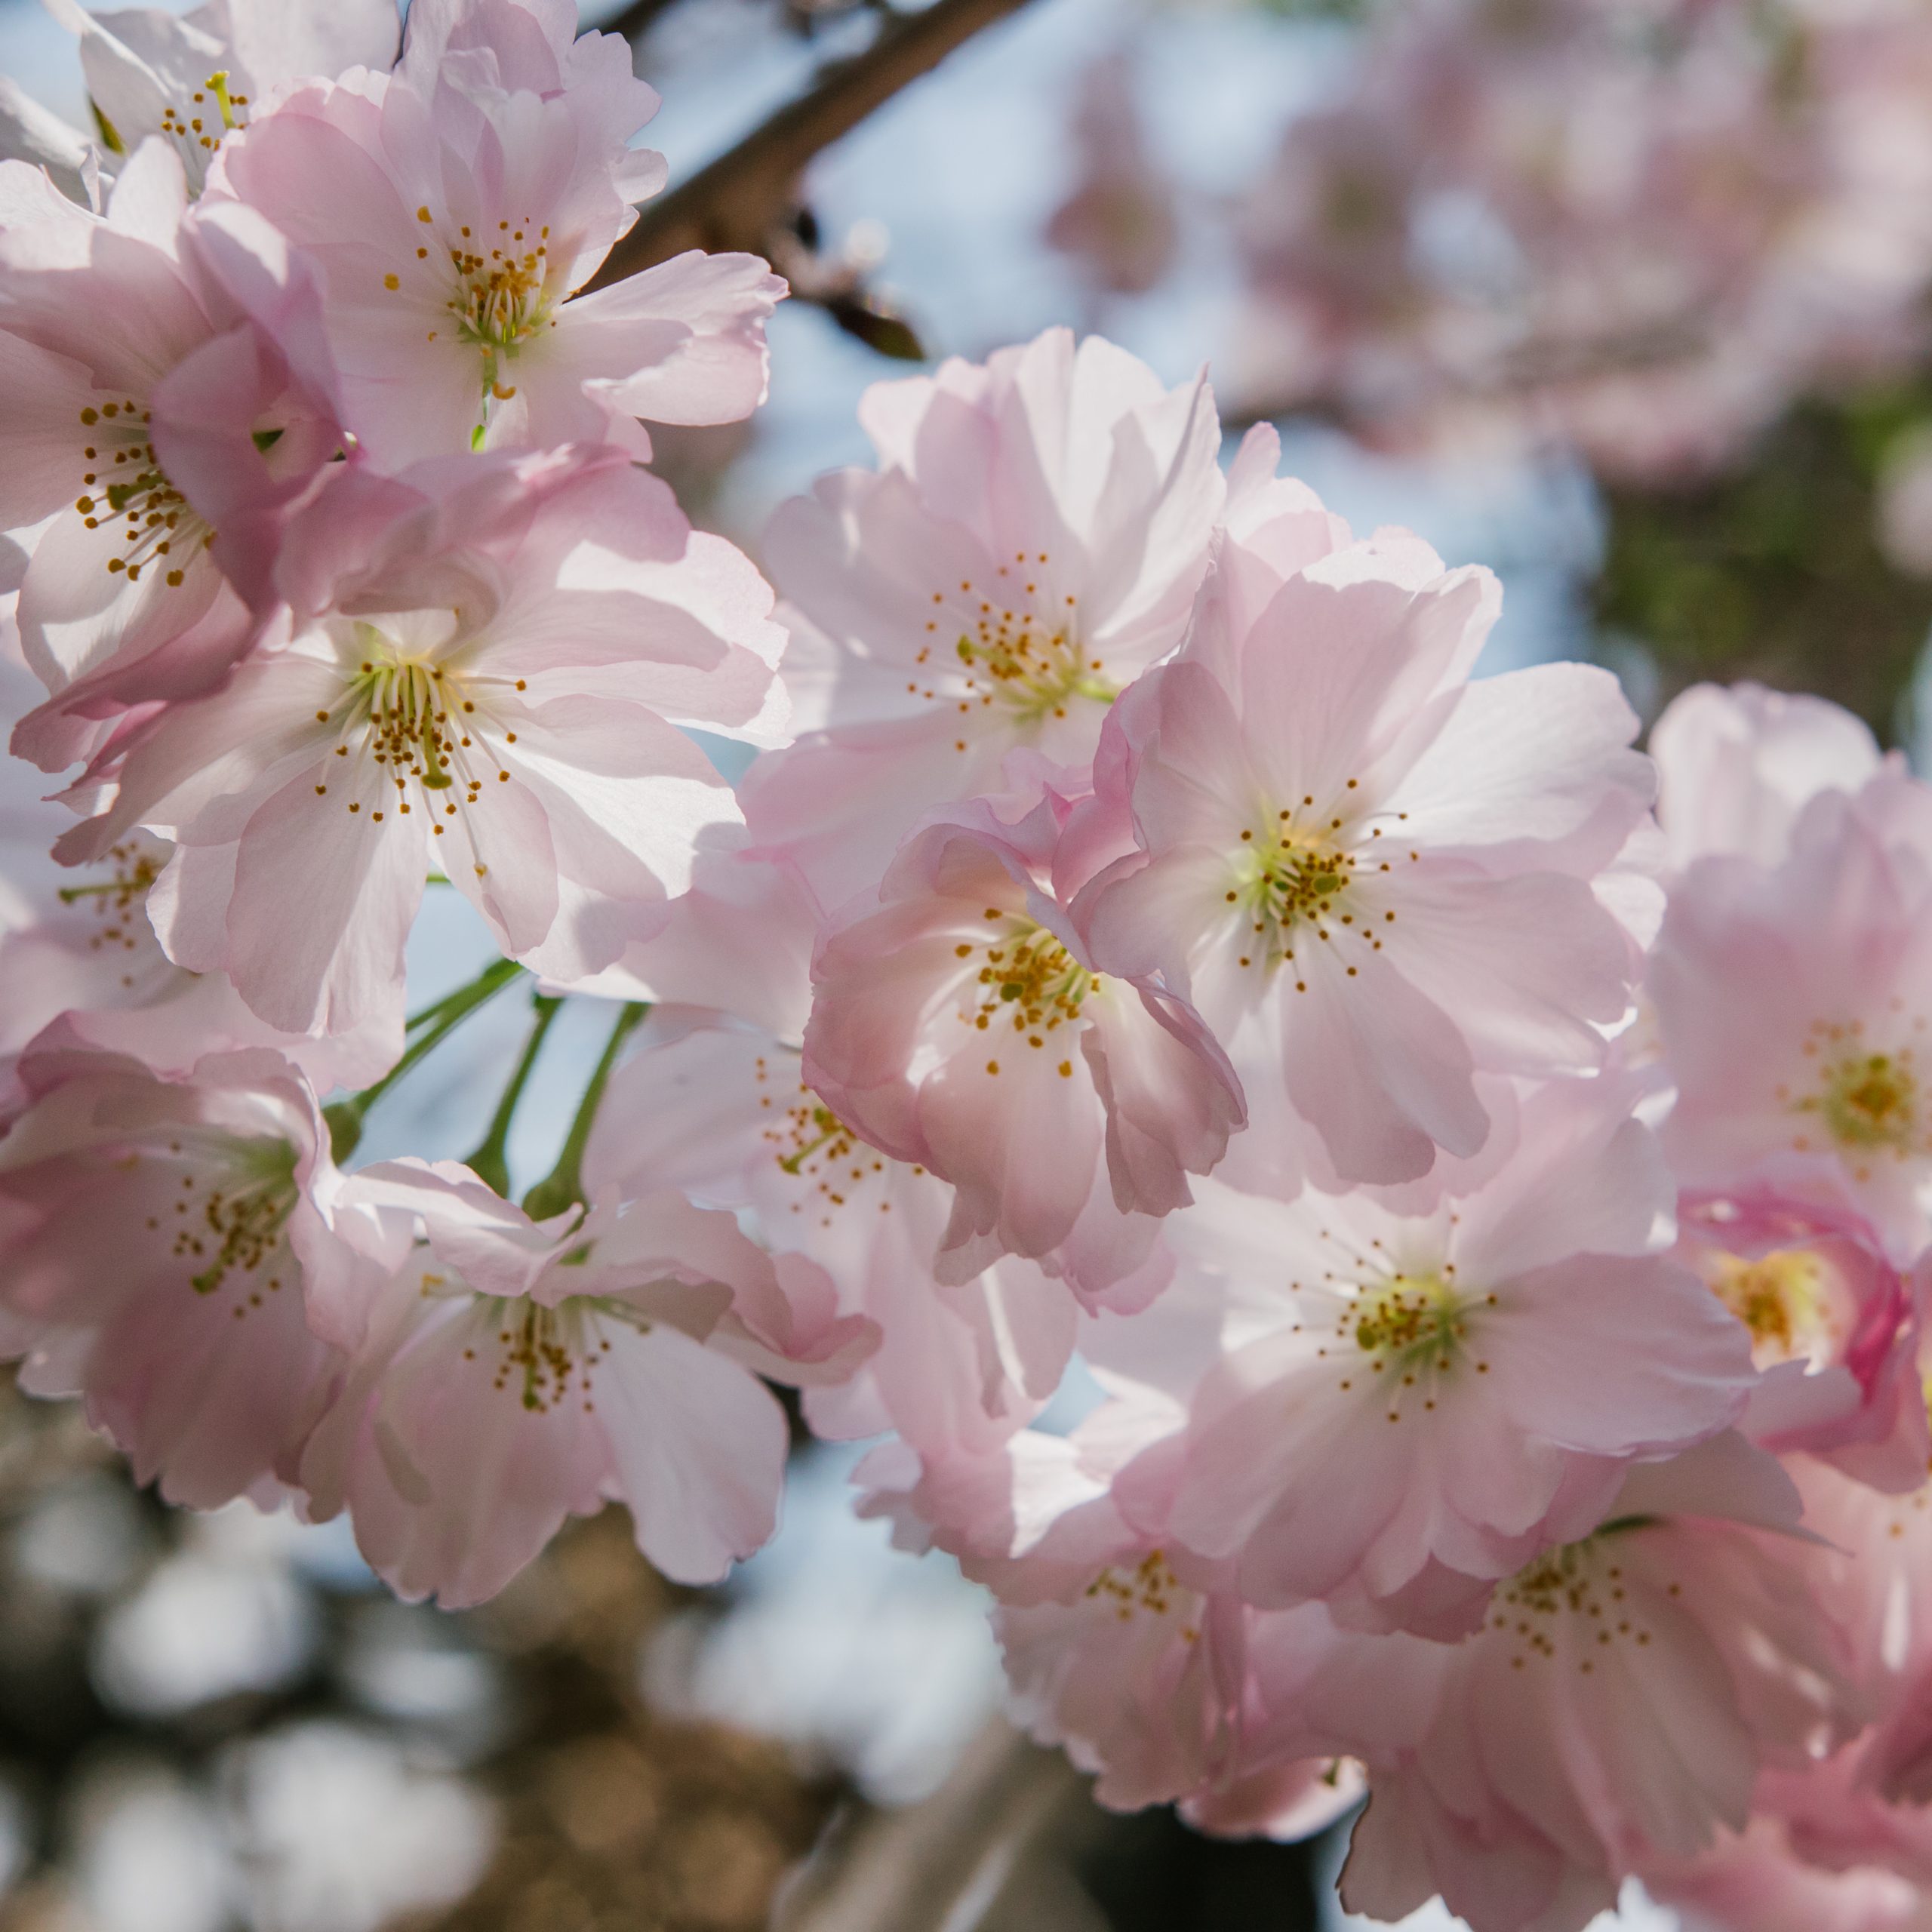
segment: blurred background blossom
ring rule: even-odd
[[[1574,655],[1610,663],[1647,715],[1697,678],[1751,676],[1836,697],[1912,751],[1932,732],[1924,648],[1932,605],[1932,8],[1915,0],[1029,0],[824,147],[756,241],[798,292],[774,320],[771,401],[748,424],[659,433],[658,459],[695,519],[752,550],[770,511],[823,470],[865,456],[855,406],[868,383],[948,353],[977,358],[1058,321],[1103,331],[1176,383],[1208,361],[1228,423],[1278,422],[1285,462],[1359,528],[1396,521],[1503,575],[1506,606],[1485,669]],[[946,1932],[1164,1932],[1334,1925],[1334,1836],[1309,1847],[1211,1844],[1162,1814],[1114,1819],[1092,1806],[1077,1775],[1007,1730],[983,1599],[936,1555],[915,1561],[849,1509],[850,1451],[800,1444],[780,1538],[719,1591],[694,1593],[655,1578],[610,1517],[576,1524],[495,1603],[457,1616],[396,1604],[369,1577],[340,1522],[317,1528],[241,1505],[204,1518],[162,1510],[70,1412],[8,1392],[0,1399],[0,1932],[528,1932],[892,1926],[866,1886],[914,1886]],[[647,135],[685,181],[893,27],[884,0],[584,0],[583,22],[624,30],[666,103]],[[437,1060],[371,1129],[365,1155],[460,1154],[515,1051],[525,1022],[507,1004],[476,1020],[466,1054]],[[515,1128],[509,1164],[525,1180],[546,1171],[599,1040],[593,1015],[563,1016]],[[0,0],[0,74],[75,123],[88,114],[72,40],[33,0]],[[440,894],[411,936],[411,1001],[433,999],[494,955],[472,914]],[[0,799],[0,840],[44,848],[45,820],[22,766]],[[1647,1932],[1677,1922],[1633,1894],[1619,1918]],[[1087,1407],[1077,1367],[1059,1406],[1069,1424]]]

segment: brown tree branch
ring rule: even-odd
[[[971,36],[1019,9],[1026,0],[933,0],[933,5],[891,20],[864,53],[829,66],[807,92],[783,107],[728,152],[647,208],[588,285],[592,289],[608,285],[690,248],[769,254],[769,235],[789,212],[794,183],[811,160]]]
[[[632,0],[632,3],[614,18],[603,24],[600,30],[615,34],[635,42],[654,23],[658,17],[676,3],[676,0]]]

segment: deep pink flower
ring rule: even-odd
[[[1246,542],[1230,532],[1183,651],[1141,678],[1109,718],[1091,811],[1124,827],[1128,851],[1081,892],[1073,917],[1088,943],[1131,974],[1158,971],[1200,1011],[1249,1086],[1254,1124],[1229,1155],[1239,1184],[1291,1195],[1309,1176],[1328,1187],[1410,1180],[1428,1172],[1439,1152],[1472,1153],[1490,1128],[1474,1081],[1479,1070],[1541,1076],[1601,1065],[1605,1029],[1624,1017],[1654,893],[1625,854],[1647,823],[1651,768],[1628,746],[1636,721],[1607,672],[1558,663],[1470,683],[1469,669],[1499,608],[1495,580],[1479,568],[1447,571],[1427,546],[1400,531],[1333,549],[1324,518],[1268,492],[1282,511]]]
[[[346,1385],[310,1441],[300,1472],[317,1516],[349,1509],[365,1556],[401,1596],[460,1607],[492,1595],[540,1552],[570,1514],[592,1514],[611,1498],[627,1504],[644,1553],[669,1577],[686,1583],[714,1581],[772,1533],[788,1444],[784,1414],[758,1377],[833,1381],[850,1373],[875,1339],[869,1322],[837,1315],[831,1282],[796,1256],[774,1266],[723,1213],[700,1209],[668,1190],[535,1223],[460,1168],[407,1161],[365,1169],[347,1185],[355,1204],[414,1223],[423,1242],[366,1306]]]
[[[17,607],[23,648],[51,699],[18,727],[14,747],[51,771],[88,754],[126,708],[206,690],[246,648],[283,518],[294,500],[342,445],[313,283],[260,215],[240,208],[189,212],[180,164],[156,140],[127,164],[103,217],[67,202],[21,163],[0,163],[0,526],[29,556]]]
[[[1743,1426],[1751,1437],[1782,1455],[1803,1451],[1882,1491],[1908,1492],[1924,1484],[1932,1450],[1918,1361],[1921,1284],[1903,1278],[1886,1257],[1877,1234],[1857,1215],[1826,1200],[1804,1200],[1757,1188],[1688,1195],[1680,1202],[1678,1259],[1697,1274],[1750,1332],[1755,1360],[1764,1374]]]
[[[998,791],[1004,758],[1020,746],[1075,768],[1091,760],[1107,709],[1121,690],[1179,643],[1223,498],[1216,413],[1204,379],[1168,392],[1140,362],[1104,340],[1057,328],[976,366],[949,359],[934,376],[873,386],[860,405],[881,467],[834,472],[777,513],[762,546],[792,637],[784,665],[806,737],[786,755],[755,768],[746,787],[747,817],[762,845],[789,854],[829,907],[877,883],[898,843],[928,807]]]
[[[713,423],[748,415],[765,392],[764,320],[785,289],[758,257],[690,251],[589,296],[577,293],[635,217],[628,204],[662,188],[663,158],[626,143],[655,109],[658,97],[632,75],[629,45],[614,35],[574,38],[574,13],[552,0],[452,1],[412,11],[404,55],[395,73],[297,86],[223,146],[209,189],[259,208],[318,269],[325,285],[328,334],[342,372],[347,421],[374,460],[389,467],[482,445],[545,445],[618,436],[637,454],[649,450],[633,419]]]
[[[23,1057],[20,1070],[26,1104],[0,1142],[0,1346],[23,1361],[21,1385],[35,1395],[83,1396],[89,1417],[129,1455],[137,1481],[156,1481],[168,1500],[206,1508],[287,1481],[343,1361],[310,1327],[307,1302],[346,1296],[367,1264],[332,1231],[340,1186],[312,1088],[285,1060],[261,1050],[210,1056],[188,1075],[164,1079],[125,1056],[86,1051],[57,1025]]]
[[[1048,882],[1063,804],[1050,792],[1016,824],[983,802],[936,820],[901,849],[871,906],[860,901],[826,930],[814,968],[814,1008],[805,1033],[804,1081],[868,1141],[953,1183],[955,1203],[942,1247],[942,1277],[964,1280],[1002,1251],[1039,1260],[1090,1296],[1117,1287],[1145,1262],[1158,1218],[1189,1200],[1188,1176],[1212,1169],[1245,1116],[1238,1082],[1196,1015],[1149,975],[1117,976],[1107,955],[1084,946]]]
[[[289,534],[276,581],[292,607],[289,636],[251,657],[217,693],[168,709],[121,748],[104,775],[118,784],[109,811],[70,838],[66,856],[86,857],[139,823],[178,842],[149,906],[170,957],[197,971],[225,969],[254,1011],[288,1032],[351,1029],[398,995],[402,945],[428,873],[442,870],[485,915],[506,952],[566,981],[598,972],[661,923],[665,900],[688,884],[695,842],[706,827],[736,817],[729,789],[674,720],[768,739],[777,634],[765,618],[769,594],[746,558],[720,540],[691,533],[666,488],[609,447],[447,460],[392,480],[359,471],[338,476]]]

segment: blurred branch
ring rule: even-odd
[[[1057,1829],[1067,1807],[1084,1793],[1085,1780],[1061,1752],[1036,1747],[1000,1719],[983,1731],[955,1771],[934,1795],[903,1810],[875,1814],[820,1850],[778,1903],[771,1921],[777,1932],[933,1932],[977,1924],[1021,1857]]]
[[[660,16],[678,3],[678,0],[633,0],[616,17],[602,25],[601,30],[622,36],[634,42],[647,32]]]
[[[811,160],[976,33],[1018,10],[1026,0],[934,0],[918,12],[894,15],[864,53],[827,66],[808,91],[779,110],[726,153],[648,207],[611,252],[589,288],[605,287],[691,248],[771,254],[773,232],[783,226],[790,211],[795,180]],[[650,0],[640,0],[622,19],[657,11]]]

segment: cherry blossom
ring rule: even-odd
[[[1647,825],[1651,770],[1628,746],[1636,723],[1607,673],[1566,663],[1467,681],[1498,607],[1498,587],[1484,570],[1447,571],[1429,546],[1399,531],[1335,549],[1318,509],[1278,498],[1251,544],[1229,534],[1204,606],[1180,655],[1143,677],[1109,718],[1091,811],[1129,828],[1128,851],[1084,887],[1073,915],[1088,943],[1130,974],[1154,971],[1198,1008],[1251,1088],[1254,1126],[1233,1149],[1231,1178],[1291,1195],[1310,1176],[1327,1186],[1415,1180],[1444,1151],[1473,1153],[1489,1131],[1474,1081],[1478,1069],[1533,1075],[1592,1070],[1604,1061],[1604,1030],[1623,1019],[1651,909],[1647,882],[1625,850]],[[1281,575],[1284,553],[1313,558]]]
[[[78,35],[82,64],[103,135],[113,155],[131,155],[149,137],[162,138],[179,155],[192,191],[198,192],[216,153],[231,132],[245,125],[274,87],[306,75],[334,78],[353,67],[386,71],[397,56],[400,20],[392,0],[215,0],[180,17],[158,8],[92,13],[71,0],[45,0],[51,13]]]
[[[1398,1919],[1439,1891],[1450,1909],[1494,1932],[1579,1932],[1598,1912],[1614,1909],[1623,1875],[1662,1860],[1690,1859],[1746,1823],[1760,1765],[1801,1763],[1850,1733],[1866,1715],[1841,1646],[1811,1611],[1805,1545],[1732,1516],[1728,1476],[1701,1506],[1690,1472],[1714,1466],[1702,1451],[1681,1466],[1639,1473],[1594,1533],[1539,1555],[1497,1588],[1481,1633],[1456,1646],[1411,1646],[1383,1680],[1388,1694],[1419,1703],[1425,1727],[1413,1747],[1366,1752],[1371,1801],[1355,1829],[1341,1890],[1351,1909]],[[1353,1673],[1337,1670],[1312,1715],[1321,1733],[1346,1720],[1334,1693],[1345,1686],[1372,1708],[1376,1652],[1392,1640],[1356,1637]]]
[[[20,162],[0,163],[0,375],[8,459],[0,486],[0,525],[29,555],[17,612],[23,651],[51,697],[16,728],[14,748],[52,771],[88,755],[125,709],[208,688],[247,648],[286,510],[342,445],[314,288],[278,235],[251,210],[188,212],[180,164],[158,140],[146,145],[123,169],[104,217],[73,205]],[[269,338],[271,325],[300,357],[292,361]]]
[[[392,1006],[345,1034],[314,1038],[284,1034],[266,1025],[245,1004],[223,974],[190,972],[163,952],[146,912],[147,897],[172,854],[166,843],[136,832],[119,842],[97,865],[75,875],[0,939],[0,1053],[17,1052],[57,1019],[67,1037],[105,1051],[129,1056],[164,1077],[183,1077],[208,1053],[255,1046],[275,1049],[303,1071],[320,1091],[373,1082],[395,1063],[402,1049],[401,1016]]]
[[[23,1363],[21,1386],[37,1395],[82,1395],[89,1417],[128,1454],[137,1481],[157,1481],[168,1500],[206,1508],[291,1480],[306,1435],[326,1404],[343,1358],[309,1328],[306,1297],[345,1296],[369,1264],[332,1230],[337,1176],[312,1089],[286,1061],[265,1050],[211,1055],[187,1075],[164,1079],[127,1056],[90,1051],[57,1025],[20,1061],[23,1105],[0,1144],[0,1242],[7,1258],[0,1303],[0,1347]]]
[[[825,1269],[841,1290],[841,1306],[877,1323],[880,1347],[848,1383],[807,1389],[801,1400],[815,1432],[836,1439],[896,1432],[916,1451],[934,1457],[992,1453],[1037,1413],[1057,1388],[1073,1347],[1077,1304],[1066,1287],[1031,1263],[1004,1255],[963,1284],[937,1279],[934,1261],[949,1217],[952,1189],[924,1168],[885,1155],[862,1142],[803,1079],[798,1048],[717,1014],[689,1010],[654,1015],[607,1090],[585,1159],[585,1181],[592,1191],[634,1191],[645,1175],[678,1188],[702,1206],[737,1211],[773,1252],[803,1255]]]
[[[71,858],[101,851],[138,823],[179,844],[149,902],[165,949],[183,966],[226,971],[254,1011],[289,1032],[350,1029],[398,996],[402,944],[429,872],[442,870],[489,921],[505,952],[567,980],[596,973],[660,923],[666,897],[685,888],[701,829],[736,816],[729,792],[700,751],[667,718],[768,737],[775,633],[764,617],[768,593],[746,559],[721,540],[691,533],[664,486],[608,447],[452,460],[389,480],[361,472],[338,476],[289,536],[277,582],[293,610],[286,640],[251,657],[217,693],[168,708],[115,752],[112,806],[69,841]]]
[[[873,386],[861,402],[861,420],[878,454],[879,469],[838,471],[776,514],[763,545],[791,639],[783,667],[798,706],[800,745],[754,770],[746,787],[746,814],[761,844],[787,854],[829,906],[878,883],[899,839],[928,807],[1001,790],[1002,761],[1019,746],[1069,768],[1091,760],[1108,706],[1122,689],[1180,642],[1223,498],[1216,413],[1204,379],[1168,392],[1146,366],[1104,340],[1057,329],[977,365],[948,360],[934,377]]]
[[[613,1497],[630,1508],[643,1553],[676,1581],[711,1582],[764,1542],[774,1529],[788,1438],[783,1411],[757,1377],[837,1380],[872,1346],[870,1324],[835,1315],[832,1287],[820,1272],[796,1259],[775,1266],[722,1214],[663,1192],[534,1223],[460,1168],[405,1161],[365,1169],[347,1185],[356,1204],[414,1221],[423,1241],[365,1307],[351,1370],[302,1460],[301,1478],[315,1516],[348,1508],[364,1555],[400,1595],[457,1607],[491,1596],[540,1551],[569,1515],[592,1514]]]
[[[804,1037],[804,1081],[866,1139],[899,1159],[918,1162],[955,1187],[954,1209],[940,1248],[943,1278],[965,1280],[1000,1252],[1039,1260],[1084,1294],[1139,1293],[1158,1218],[1189,1199],[1187,1176],[1212,1169],[1244,1117],[1238,1081],[1195,1014],[1149,976],[1116,975],[1106,954],[1088,950],[1045,884],[1065,804],[1051,791],[1015,824],[985,803],[937,820],[908,841],[887,873],[873,906],[858,901],[826,931],[814,967],[814,1007]]]
[[[650,446],[633,418],[685,423],[735,420],[762,401],[766,377],[762,323],[785,290],[757,257],[689,252],[592,294],[581,291],[635,217],[627,204],[663,186],[663,158],[626,144],[657,106],[655,92],[632,77],[629,45],[616,35],[591,34],[574,43],[574,14],[544,0],[477,6],[451,2],[412,12],[403,58],[394,74],[298,85],[221,146],[209,190],[258,208],[318,269],[325,285],[328,334],[341,370],[347,420],[373,458],[389,467],[479,446],[543,445],[617,436],[640,455]]]
[[[1788,858],[1772,867],[1721,854],[1694,864],[1672,894],[1647,980],[1677,1099],[1663,1133],[1679,1178],[1694,1187],[1734,1187],[1757,1174],[1805,1189],[1841,1186],[1878,1230],[1896,1260],[1909,1260],[1924,1243],[1928,1228],[1921,1195],[1932,1156],[1932,1128],[1917,1066],[1932,1004],[1927,917],[1932,894],[1924,838],[1932,798],[1917,782],[1896,776],[1876,779],[1855,798],[1835,790],[1820,794],[1797,818]]]
[[[1887,1260],[1878,1235],[1855,1214],[1823,1201],[1790,1198],[1755,1189],[1687,1196],[1681,1204],[1678,1254],[1750,1332],[1754,1359],[1764,1374],[1744,1425],[1752,1438],[1785,1454],[1801,1451],[1820,1457],[1882,1491],[1915,1491],[1924,1482],[1932,1450],[1917,1360],[1923,1281],[1905,1281]]]
[[[1392,1211],[1367,1192],[1281,1203],[1206,1183],[1196,1207],[1168,1223],[1163,1238],[1179,1263],[1174,1287],[1213,1352],[1196,1377],[1180,1351],[1155,1352],[1189,1402],[1183,1447],[1163,1450],[1145,1477],[1122,1478],[1123,1506],[1148,1528],[1232,1565],[1241,1593],[1263,1606],[1321,1599],[1372,1627],[1393,1623],[1449,1635],[1482,1604],[1492,1581],[1600,1519],[1632,1459],[1653,1459],[1708,1437],[1737,1417],[1755,1381],[1744,1329],[1683,1269],[1654,1251],[1670,1186],[1654,1143],[1611,1081],[1557,1084],[1524,1101],[1514,1150],[1490,1173],[1451,1180],[1441,1203],[1427,1213]]]
[[[1838,706],[1808,695],[1784,694],[1748,681],[1730,687],[1695,685],[1675,698],[1653,727],[1647,747],[1659,769],[1658,818],[1666,838],[1672,869],[1679,872],[1697,858],[1725,852],[1772,866],[1788,855],[1792,827],[1801,808],[1823,790],[1857,791],[1881,769],[1880,753],[1868,726]]]

